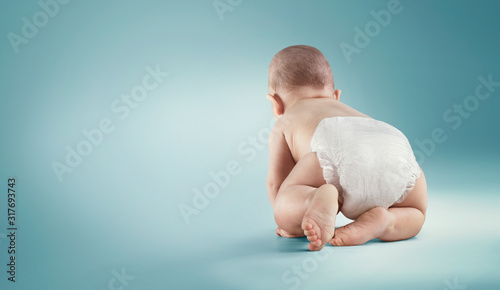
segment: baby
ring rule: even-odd
[[[320,51],[310,46],[299,45],[286,48],[277,53],[272,60],[269,69],[269,93],[266,97],[271,101],[273,115],[276,121],[269,140],[270,161],[267,182],[268,193],[278,227],[276,233],[283,237],[299,237],[306,235],[309,242],[308,248],[312,251],[321,250],[328,242],[335,246],[361,245],[372,239],[378,238],[384,241],[396,241],[410,238],[418,234],[424,223],[427,204],[427,188],[424,175],[416,161],[408,140],[400,131],[388,124],[371,118],[339,101],[341,91],[334,88],[333,75],[329,63]],[[339,211],[354,222],[335,230],[335,219]]]

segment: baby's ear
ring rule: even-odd
[[[334,91],[333,95],[335,100],[339,101],[341,93],[341,91],[342,90],[338,89]]]
[[[272,107],[272,111],[275,118],[276,118],[284,113],[284,109],[283,103],[280,97],[276,94],[270,95],[272,94],[267,94],[266,97],[271,103]]]

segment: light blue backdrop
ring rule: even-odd
[[[281,274],[306,255],[304,239],[286,240],[274,237],[274,223],[265,188],[267,157],[266,138],[272,115],[267,100],[267,67],[274,54],[288,45],[305,44],[320,48],[332,65],[336,88],[342,89],[342,101],[371,116],[394,125],[405,133],[418,154],[433,196],[448,198],[498,195],[500,133],[500,86],[483,87],[476,91],[481,77],[500,82],[499,1],[484,1],[384,1],[223,1],[157,1],[47,1],[48,6],[31,1],[1,1],[0,78],[0,188],[4,188],[0,197],[0,285],[9,289],[108,289],[109,285],[122,286],[112,272],[126,270],[125,289],[241,288],[256,289],[289,288]],[[6,281],[7,245],[7,177],[17,176],[17,283]],[[412,273],[401,276],[392,286],[403,285],[404,279],[413,280],[416,287],[444,288],[441,280],[468,272],[466,268],[434,277],[425,260]],[[198,199],[198,211],[186,223],[178,206],[192,206],[197,190],[206,190],[215,198]],[[92,132],[106,121],[113,132],[94,135],[95,145],[91,145],[82,131]],[[71,156],[74,167],[67,165],[68,146],[75,151],[81,142],[81,151],[90,153],[79,161]],[[482,279],[471,274],[470,281],[490,286],[500,281],[493,274]],[[329,285],[330,275],[317,273],[310,285]],[[363,287],[367,282],[351,273],[353,284],[341,279],[342,286]],[[146,85],[157,87],[147,90],[138,87],[151,70],[165,71],[147,79]],[[498,262],[478,266],[477,274],[494,270]],[[344,250],[355,255],[370,250],[369,246]],[[121,96],[133,93],[143,100],[126,102]],[[234,173],[214,184],[212,175],[226,175],[220,171]],[[499,250],[482,254],[499,257]],[[391,244],[383,244],[383,251],[391,251]],[[465,107],[460,114],[455,104]],[[54,170],[55,161],[61,173]]]

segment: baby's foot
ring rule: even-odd
[[[338,206],[338,193],[334,187],[326,186],[321,186],[316,192],[312,200],[310,205],[305,214],[301,226],[310,242],[308,248],[312,251],[321,250],[324,246],[333,236],[335,228],[335,222]]]
[[[345,226],[336,229],[333,239],[331,239],[330,244],[336,246],[350,246],[361,245],[371,240],[381,236],[387,228],[389,223],[389,212],[385,209],[381,207],[376,207],[362,214],[353,222]]]
[[[279,227],[276,230],[276,234],[279,236],[283,237],[288,238],[302,237],[304,235],[296,234],[292,234],[287,232]]]

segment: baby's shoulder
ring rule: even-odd
[[[276,120],[272,129],[273,134],[274,133],[278,133],[282,134],[285,130],[286,126],[289,122],[287,116],[283,115],[276,119]]]

